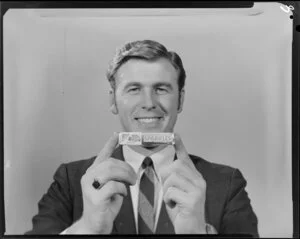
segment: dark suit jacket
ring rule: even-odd
[[[257,218],[251,207],[250,200],[245,190],[246,182],[239,170],[223,165],[211,163],[197,156],[190,155],[193,162],[206,181],[206,199],[205,206],[206,222],[214,226],[219,233],[224,234],[233,234],[237,233],[248,234],[258,237]],[[24,234],[58,234],[71,225],[81,217],[83,209],[83,201],[80,180],[88,168],[94,161],[96,157],[92,158],[73,162],[66,164],[62,164],[57,170],[54,176],[54,180],[47,192],[38,203],[38,214],[34,216],[32,220],[33,224],[32,230]],[[136,230],[130,193],[124,198],[122,206],[119,213],[115,219],[112,234],[136,234]],[[164,202],[160,214],[156,233],[161,234],[174,234],[174,228],[168,216]],[[117,159],[124,160],[122,147],[118,147],[111,156]],[[130,188],[127,186],[128,193]]]

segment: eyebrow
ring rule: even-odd
[[[171,84],[169,83],[158,83],[154,84],[155,87],[159,87],[163,86],[168,88],[172,90],[173,88]]]

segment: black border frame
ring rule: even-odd
[[[171,1],[161,1],[157,2],[153,1],[1,1],[0,6],[1,16],[0,20],[1,24],[0,27],[1,33],[0,42],[1,46],[0,71],[1,76],[0,89],[1,111],[0,109],[1,131],[0,139],[1,143],[1,151],[4,152],[4,134],[3,89],[4,91],[3,82],[3,17],[8,9],[19,8],[105,8],[189,8],[250,8],[254,6],[254,1],[183,1],[179,2]],[[300,1],[274,1],[285,5],[294,7],[292,19],[293,19],[293,32],[292,55],[292,188],[293,210],[293,238],[299,238],[299,142],[300,100],[300,87],[299,83],[300,79]],[[30,238],[24,235],[12,236],[4,235],[5,229],[5,206],[3,200],[0,204],[0,236],[7,238]],[[2,152],[3,158],[0,164],[1,173],[0,194],[0,199],[4,199],[4,156]],[[52,238],[57,236],[29,236],[32,238]],[[181,235],[187,237],[195,238],[191,235]],[[72,236],[72,238],[82,238],[82,236]],[[228,235],[224,237],[234,237],[234,235]],[[213,235],[209,236],[205,235],[205,237],[214,237]],[[179,236],[173,235],[171,236],[176,238]],[[221,234],[216,237],[222,237]],[[237,236],[242,238],[242,235]],[[68,236],[63,237],[68,239]]]

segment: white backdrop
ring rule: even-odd
[[[183,60],[187,75],[184,108],[180,115],[175,130],[180,133],[189,152],[200,156],[212,162],[226,164],[240,169],[248,182],[247,189],[259,221],[259,232],[261,237],[292,237],[291,130],[291,63],[292,21],[277,3],[259,3],[252,9],[186,9],[182,10],[126,9],[47,10],[17,9],[9,10],[4,17],[4,137],[6,234],[22,234],[31,228],[31,219],[37,212],[37,203],[50,185],[54,172],[60,164],[90,157],[98,153],[112,133],[120,129],[118,118],[110,113],[108,103],[109,84],[105,78],[105,70],[117,47],[128,41],[147,39],[157,40],[171,50],[178,52]]]

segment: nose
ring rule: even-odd
[[[144,92],[142,102],[142,109],[151,110],[151,109],[155,109],[156,107],[156,98],[155,94],[151,91],[152,92]]]

